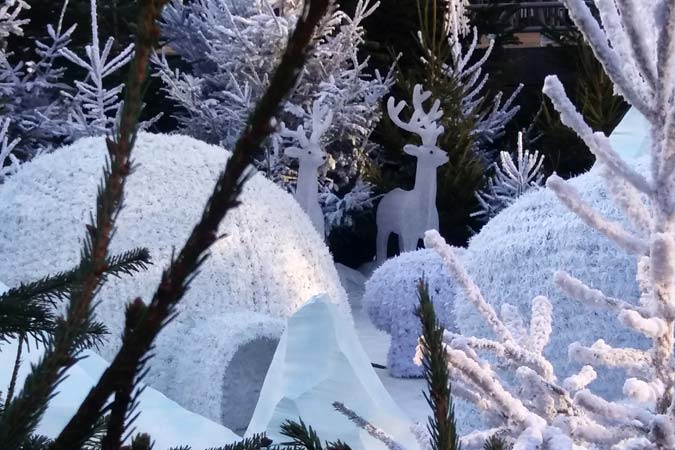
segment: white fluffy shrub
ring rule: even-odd
[[[388,354],[387,367],[390,374],[395,377],[422,377],[422,369],[414,364],[413,359],[421,331],[419,320],[413,312],[419,303],[417,292],[418,280],[423,277],[428,283],[437,313],[446,329],[455,330],[455,322],[452,310],[454,297],[452,281],[444,268],[441,258],[433,250],[420,250],[415,252],[407,252],[388,260],[377,269],[366,283],[362,302],[372,322],[377,328],[390,334],[391,342]]]
[[[324,292],[343,309],[350,310],[328,250],[305,214],[291,196],[257,173],[247,182],[241,199],[243,204],[227,216],[219,231],[226,236],[213,246],[210,256],[179,306],[179,315],[160,335],[146,382],[191,410],[218,421],[226,420],[228,405],[220,405],[225,386],[252,380],[225,379],[225,372],[238,347],[258,338],[278,339],[283,329],[284,320],[313,295]],[[97,315],[108,327],[111,333],[107,343],[100,349],[102,356],[110,358],[116,350],[122,329],[125,304],[136,297],[150,298],[175,247],[182,245],[197,220],[229,153],[220,148],[187,137],[141,133],[134,151],[135,171],[128,179],[125,202],[110,250],[115,254],[141,245],[149,248],[154,264],[149,270],[132,277],[111,280],[100,292]],[[95,196],[106,152],[103,137],[87,138],[31,161],[0,187],[0,277],[10,286],[75,266],[79,260],[84,226],[95,203]]]

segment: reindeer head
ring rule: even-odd
[[[418,145],[408,144],[403,147],[404,152],[412,156],[414,156],[421,162],[433,167],[438,167],[446,164],[449,160],[448,154],[437,146]]]
[[[298,159],[301,165],[306,164],[319,169],[327,160],[327,155],[321,147],[321,137],[329,128],[332,122],[333,112],[326,106],[322,106],[318,100],[314,102],[311,113],[312,115],[312,131],[309,139],[301,124],[295,131],[287,129],[282,122],[281,135],[285,137],[294,138],[301,145],[288,147],[283,151],[287,156]]]
[[[393,97],[389,98],[387,103],[388,113],[392,121],[400,128],[419,135],[422,141],[422,145],[413,145],[409,144],[404,146],[403,150],[407,153],[417,158],[434,166],[439,166],[447,163],[449,159],[446,153],[437,146],[437,140],[444,132],[444,127],[437,125],[437,121],[442,118],[443,112],[440,108],[440,100],[435,100],[431,108],[427,113],[424,109],[423,103],[431,97],[431,92],[423,90],[420,84],[414,86],[413,95],[413,104],[414,110],[409,122],[403,122],[400,118],[400,114],[407,105],[406,101],[401,101],[396,105]]]

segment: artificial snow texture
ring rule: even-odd
[[[278,432],[282,423],[289,419],[296,420],[300,417],[317,432],[321,439],[328,441],[342,440],[355,450],[386,450],[387,447],[334,408],[333,403],[338,401],[381,430],[408,450],[416,450],[420,447],[411,431],[412,422],[393,400],[380,381],[359,341],[353,322],[323,294],[313,298],[289,319],[266,377],[257,406],[246,435],[265,431],[274,442],[285,442],[289,440]]]
[[[485,225],[481,231],[471,239],[468,249],[460,259],[487,301],[499,312],[505,302],[515,306],[521,316],[527,317],[534,297],[543,295],[549,298],[553,307],[553,333],[544,354],[554,365],[557,373],[566,377],[578,371],[581,366],[568,362],[568,345],[576,341],[589,345],[601,338],[616,347],[646,347],[647,341],[628,329],[618,324],[614,314],[600,309],[594,310],[582,307],[577,301],[565,295],[554,283],[554,273],[560,270],[568,273],[610,296],[627,300],[640,298],[636,278],[636,259],[618,247],[611,241],[587,225],[564,205],[549,188],[528,192]],[[607,219],[626,224],[619,209],[615,206],[600,174],[601,168],[596,165],[592,170],[569,181],[587,203]],[[455,311],[459,330],[464,336],[493,336],[471,303],[464,300],[464,292],[456,292]],[[603,386],[593,386],[595,391],[610,397],[621,393],[622,374],[618,372],[599,375],[605,382]],[[645,170],[645,165],[635,163]]]
[[[218,231],[226,236],[213,246],[211,254],[178,307],[178,317],[160,333],[146,382],[183,406],[216,421],[226,423],[240,405],[222,405],[225,388],[250,380],[226,379],[228,364],[238,347],[258,338],[278,339],[283,330],[285,320],[313,295],[325,292],[350,317],[350,308],[328,250],[306,215],[291,196],[257,173],[248,180],[241,198],[243,204],[229,214]],[[98,296],[97,316],[110,330],[110,338],[100,351],[103,357],[110,359],[118,347],[124,321],[125,303],[139,296],[147,301],[152,296],[174,248],[180,248],[196,223],[229,154],[223,149],[183,136],[140,133],[133,155],[136,169],[127,181],[124,205],[111,246],[112,255],[143,245],[149,249],[154,263],[146,272],[121,279],[111,279]],[[91,213],[106,154],[104,138],[85,138],[27,163],[0,188],[0,277],[10,286],[73,267],[79,262],[83,236]]]
[[[581,308],[578,302],[564,295],[555,285],[553,279],[555,271],[563,270],[608,295],[624,299],[639,298],[635,275],[636,260],[583,222],[565,207],[550,189],[543,188],[525,194],[485,225],[481,231],[471,239],[468,249],[457,252],[460,260],[487,300],[499,313],[504,302],[516,306],[521,317],[529,314],[531,299],[539,295],[547,296],[553,305],[554,329],[545,354],[554,365],[557,373],[569,376],[581,367],[568,362],[567,348],[574,340],[588,346],[601,337],[616,347],[646,346],[648,342],[615,322],[616,318],[609,312]],[[476,310],[432,250],[418,250],[388,261],[377,270],[367,282],[363,301],[375,326],[392,334],[388,365],[393,376],[405,365],[414,370],[404,348],[414,348],[414,331],[404,338],[399,330],[410,330],[415,318],[408,312],[416,303],[415,284],[422,274],[438,292],[430,290],[435,302],[454,303],[439,312],[440,318],[451,324],[456,323],[458,332],[466,336],[493,336]],[[622,216],[607,192],[597,166],[590,171],[569,181],[589,204],[610,220],[622,221]],[[598,392],[612,396],[621,392],[621,373],[602,373],[601,377],[609,382],[603,387],[593,387]],[[398,325],[392,326],[394,316],[390,311],[405,311],[396,318]],[[636,163],[644,169],[644,162]]]
[[[362,299],[363,305],[373,323],[377,328],[390,334],[391,340],[387,360],[387,367],[390,374],[395,377],[422,377],[422,370],[413,360],[421,331],[420,323],[414,312],[419,303],[417,288],[419,280],[423,278],[429,285],[429,290],[439,319],[447,330],[456,331],[453,308],[454,304],[454,284],[448,275],[438,254],[432,250],[421,250],[413,252],[407,252],[388,260],[376,270],[366,283]]]

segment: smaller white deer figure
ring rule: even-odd
[[[398,235],[400,252],[415,250],[419,239],[423,238],[425,231],[439,228],[439,219],[436,204],[437,178],[437,168],[448,162],[448,155],[437,146],[437,140],[444,132],[444,128],[436,123],[443,115],[439,100],[435,100],[429,112],[424,111],[423,103],[431,97],[431,92],[422,90],[422,86],[418,84],[413,89],[413,105],[414,109],[411,119],[406,123],[400,119],[400,113],[407,104],[403,100],[396,105],[393,97],[389,98],[387,104],[388,113],[394,123],[402,129],[419,135],[422,141],[421,145],[405,145],[403,151],[417,158],[415,182],[413,190],[409,191],[397,188],[384,195],[378,206],[376,215],[377,229],[377,262],[381,264],[387,258],[387,243],[391,232]]]
[[[327,154],[322,150],[320,141],[322,136],[331,126],[333,115],[332,111],[326,106],[322,106],[318,100],[313,103],[312,112],[312,128],[310,137],[308,139],[302,124],[294,131],[287,129],[282,122],[281,136],[292,138],[298,141],[299,145],[287,147],[284,151],[285,155],[298,159],[299,163],[295,199],[309,216],[314,226],[321,236],[324,237],[324,215],[320,205],[318,193],[319,189],[318,178],[319,168],[327,162]]]

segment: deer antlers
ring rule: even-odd
[[[400,128],[419,135],[422,139],[422,145],[436,146],[436,142],[439,136],[444,133],[444,127],[436,124],[436,121],[442,118],[443,112],[440,108],[440,102],[437,98],[428,112],[424,111],[423,103],[431,97],[431,91],[423,91],[422,85],[418,84],[414,86],[413,95],[413,105],[414,111],[409,122],[404,122],[399,118],[400,114],[407,103],[403,100],[396,104],[393,97],[389,98],[387,104],[388,113],[392,121]]]
[[[331,126],[333,117],[333,113],[328,106],[322,105],[319,100],[315,100],[313,104],[311,112],[312,120],[312,131],[309,140],[303,126],[299,125],[295,131],[286,128],[282,122],[280,133],[283,137],[293,138],[297,140],[302,148],[308,148],[311,144],[320,145],[320,140],[323,135]]]

